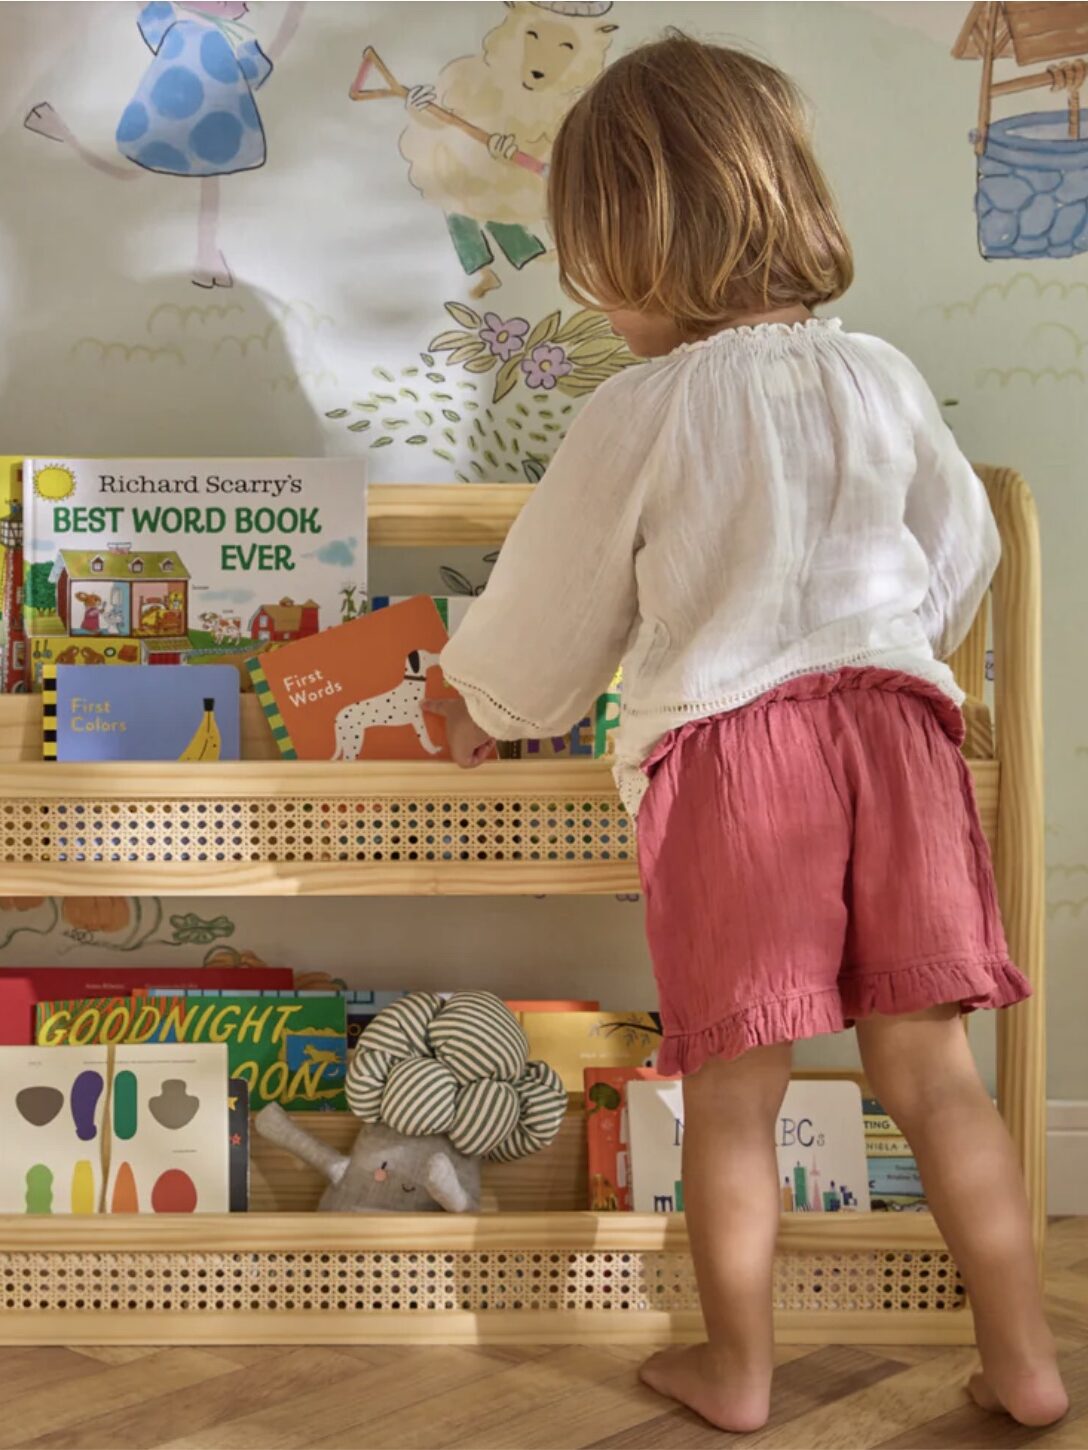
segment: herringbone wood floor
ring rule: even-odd
[[[709,1450],[730,1441],[637,1384],[635,1368],[644,1351],[626,1348],[143,1348],[0,1350],[0,1450],[341,1450],[657,1450]],[[976,1410],[962,1389],[975,1355],[968,1349],[892,1348],[782,1349],[772,1417],[766,1429],[732,1442],[761,1450],[929,1450],[957,1447],[1002,1450],[1028,1446],[1059,1450],[1088,1450],[1088,1218],[1052,1224],[1049,1249],[1049,1305],[1074,1403],[1068,1419],[1055,1428],[1033,1432]]]

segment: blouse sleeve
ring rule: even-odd
[[[916,472],[906,500],[906,524],[926,555],[930,574],[928,591],[919,611],[925,630],[937,658],[947,660],[966,635],[993,577],[1000,555],[1000,541],[984,487],[959,448],[931,392],[919,376],[919,400],[914,427]]]
[[[647,452],[646,428],[617,404],[613,387],[604,387],[584,407],[511,530],[482,597],[473,604],[441,657],[446,680],[462,694],[476,723],[497,739],[540,738],[563,733],[580,720],[613,677],[637,620],[635,557],[638,549],[642,490],[641,471]]]

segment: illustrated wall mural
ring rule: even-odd
[[[1081,108],[1081,90],[1088,75],[1088,3],[1020,3],[1016,0],[983,0],[973,5],[952,52],[956,59],[979,61],[981,70],[978,124],[971,137],[978,158],[977,207],[979,250],[986,259],[1065,258],[1088,251],[1088,110]],[[997,116],[994,108],[1006,97],[1020,105],[1020,97],[1047,90],[1056,103],[1050,108]]]
[[[612,10],[612,0],[538,0],[534,3],[506,3],[506,14],[484,37],[476,53],[452,60],[441,69],[435,82],[401,86],[375,50],[369,47],[351,90],[352,100],[403,98],[407,104],[407,123],[398,143],[413,185],[428,203],[441,208],[461,269],[473,282],[470,293],[476,299],[502,286],[502,268],[495,255],[516,271],[551,253],[547,239],[545,178],[552,145],[568,106],[602,71],[617,25],[600,19]],[[385,84],[367,84],[375,70]]]
[[[118,121],[115,136],[117,151],[133,165],[120,164],[87,148],[49,100],[36,103],[25,116],[26,129],[48,140],[64,143],[90,166],[117,182],[139,178],[139,170],[198,181],[197,246],[192,282],[203,288],[233,286],[233,275],[217,242],[221,177],[264,166],[267,154],[265,131],[254,95],[266,82],[298,26],[303,4],[290,3],[266,52],[244,22],[250,5],[232,0],[196,0],[181,5],[154,0],[139,11],[135,25],[152,58]]]
[[[573,99],[615,58],[670,25],[758,51],[794,74],[812,106],[818,148],[838,194],[857,257],[856,283],[837,308],[847,326],[883,335],[912,355],[929,379],[961,444],[975,459],[1018,466],[1038,497],[1044,547],[1052,1092],[1088,1098],[1077,1034],[1088,1013],[1084,907],[1088,852],[1088,743],[1080,665],[1088,600],[1085,382],[1088,375],[1088,3],[690,3],[686,0],[463,0],[459,3],[263,0],[261,5],[61,0],[3,6],[0,24],[0,169],[11,204],[0,213],[0,431],[6,455],[365,455],[374,482],[537,482],[588,395],[634,359],[602,318],[562,294],[546,212],[547,171],[557,130]],[[307,929],[314,907],[294,900],[0,900],[0,961],[194,964],[228,955],[332,973],[377,989],[523,988],[528,980],[623,1011],[654,1005],[637,903],[593,899],[321,902],[322,933]],[[368,587],[376,595],[478,593],[494,561],[483,549],[373,552]],[[849,1059],[839,1040],[802,1054],[828,1063]],[[344,589],[341,618],[359,613],[363,590]]]

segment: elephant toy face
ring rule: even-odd
[[[479,1209],[480,1191],[479,1161],[459,1154],[444,1136],[406,1137],[382,1125],[372,1125],[361,1130],[341,1177],[328,1188],[319,1205],[322,1211],[359,1212],[418,1212],[439,1211],[470,1212]]]

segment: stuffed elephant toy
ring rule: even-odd
[[[362,1128],[349,1155],[338,1152],[304,1129],[277,1104],[271,1103],[256,1114],[255,1125],[260,1135],[284,1148],[323,1174],[330,1181],[317,1208],[323,1212],[477,1212],[480,1205],[480,1161],[458,1152],[444,1135],[406,1136],[381,1123]]]
[[[545,1063],[528,1061],[528,1042],[520,1024],[501,1000],[489,993],[460,993],[446,997],[420,992],[406,995],[380,1011],[363,1032],[347,1073],[346,1098],[351,1111],[364,1123],[350,1155],[340,1154],[308,1133],[276,1104],[269,1104],[254,1118],[257,1131],[310,1164],[330,1181],[318,1207],[321,1211],[348,1212],[479,1211],[481,1159],[505,1163],[545,1148],[557,1135],[568,1103],[559,1075]]]

